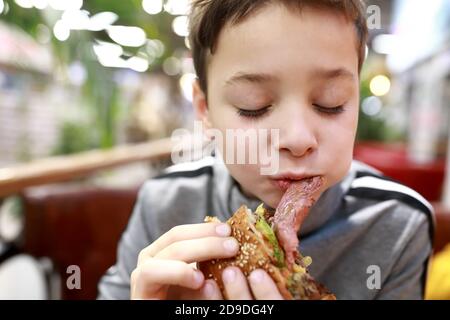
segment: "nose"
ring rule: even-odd
[[[292,112],[286,116],[286,120],[280,130],[279,147],[280,153],[284,151],[288,152],[293,156],[298,157],[302,157],[312,153],[318,148],[318,141],[315,132],[314,116],[308,115],[308,111],[300,112],[298,110]]]

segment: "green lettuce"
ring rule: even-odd
[[[262,233],[264,237],[268,240],[271,245],[273,249],[274,258],[276,262],[276,266],[282,268],[280,267],[285,267],[284,253],[279,244],[275,234],[273,230],[267,222],[264,217],[264,210],[261,204],[256,211],[257,216],[257,220],[255,225],[256,229]]]

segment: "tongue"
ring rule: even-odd
[[[275,212],[273,221],[278,240],[285,252],[287,265],[291,270],[298,253],[298,248],[299,242],[297,234],[310,209],[315,201],[313,194],[320,189],[323,184],[323,177],[313,177],[307,179],[296,181],[292,183],[283,196]]]

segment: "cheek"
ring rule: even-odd
[[[259,183],[258,185],[259,177],[259,167],[255,165],[243,164],[225,164],[230,174],[239,184],[244,194],[260,198],[259,196],[261,196],[258,191]]]
[[[327,136],[323,137],[323,154],[325,157],[326,169],[329,175],[329,184],[334,184],[341,180],[347,173],[350,167],[353,157],[353,149],[355,140],[357,121],[357,115],[352,114],[338,122],[336,122],[330,126],[330,130],[327,130]]]
[[[321,131],[323,139],[334,148],[343,149],[343,151],[347,150],[353,147],[354,139],[355,139],[358,121],[358,108],[355,104],[347,108],[344,113],[322,125],[322,129]],[[324,127],[327,130],[323,130]]]
[[[232,122],[232,113],[224,107],[219,106],[219,107],[215,106],[214,107],[210,109],[210,114],[209,112],[211,122],[213,127],[223,131],[227,128],[228,128],[229,123]]]
[[[260,121],[256,124],[238,115],[234,108],[225,106],[220,106],[210,113],[211,124],[215,132],[220,133],[221,139],[215,142],[225,159],[228,153],[229,155],[229,159],[237,159],[238,153],[240,157],[245,153],[245,159],[249,159],[250,154],[258,153],[254,144],[250,144],[251,141],[256,143],[257,146],[259,140],[254,141],[253,137],[259,138],[257,129],[261,128],[267,128],[266,124]],[[252,167],[252,164],[247,166]]]

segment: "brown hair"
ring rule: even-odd
[[[221,31],[228,22],[234,25],[243,21],[258,10],[271,3],[280,3],[291,8],[299,10],[306,5],[332,8],[343,14],[348,20],[353,22],[356,29],[358,44],[359,70],[360,70],[365,57],[366,43],[368,31],[366,21],[364,0],[192,0],[190,19],[190,33],[189,40],[192,52],[195,68],[201,89],[207,94],[207,81],[206,72],[208,55],[214,53],[218,38]]]

